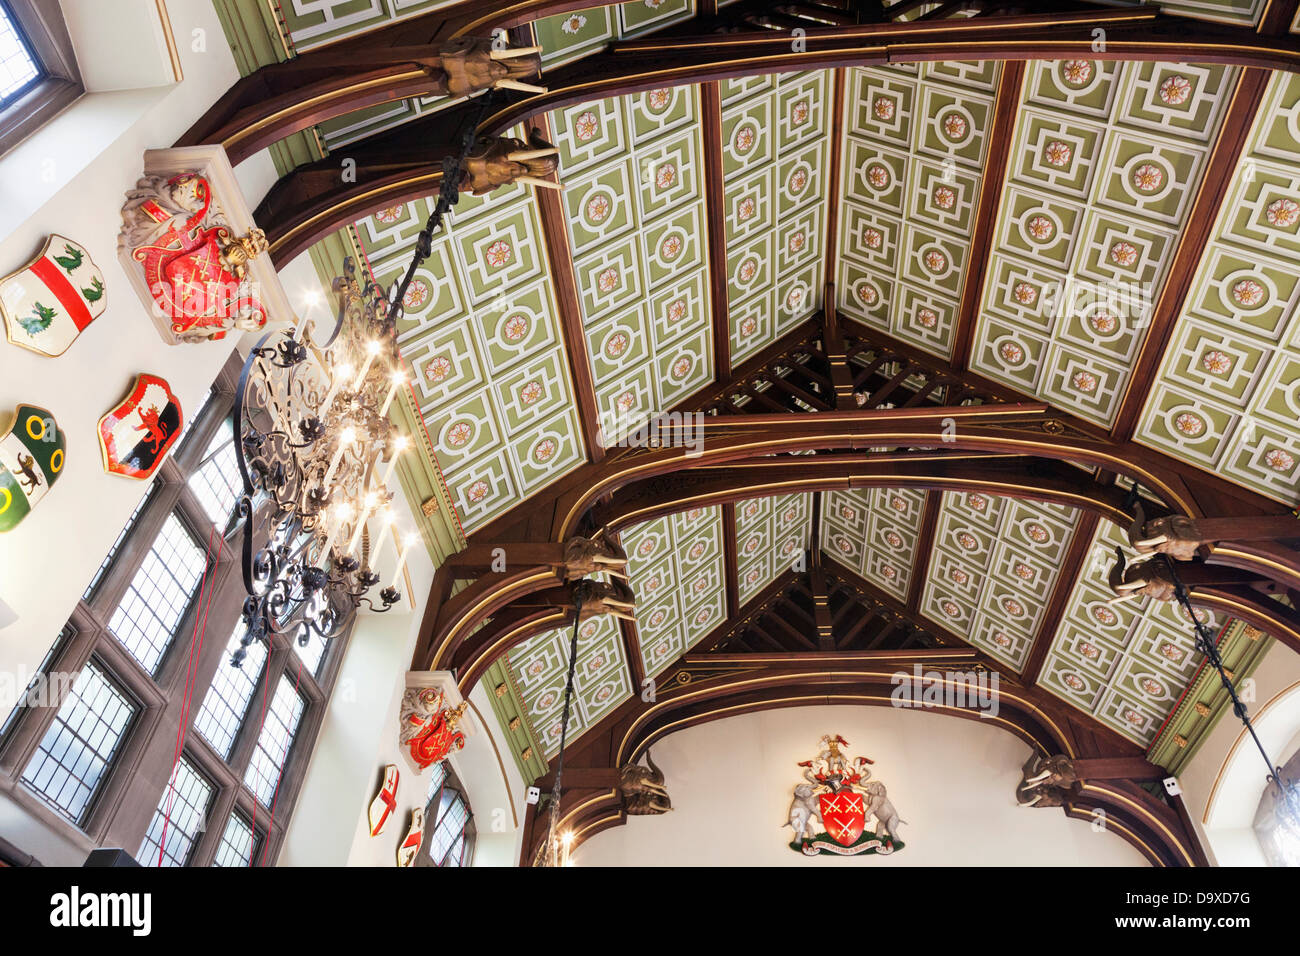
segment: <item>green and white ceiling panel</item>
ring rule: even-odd
[[[566,740],[566,746],[613,709],[631,696],[633,690],[622,638],[615,618],[601,615],[580,624],[573,700]],[[512,649],[507,656],[508,670],[523,703],[525,717],[549,760],[559,749],[564,692],[567,680],[568,656],[572,634],[571,627],[564,627],[536,636]]]
[[[974,493],[944,492],[927,577],[920,604],[921,614],[1018,671],[1023,669],[1077,523],[1078,510],[1056,505]]]
[[[1073,592],[1037,681],[1048,691],[1139,744],[1150,744],[1203,658],[1195,649],[1192,623],[1175,603],[1144,598],[1109,604],[1112,595],[1106,583],[1107,571],[1113,562],[1115,546],[1128,547],[1123,531],[1111,522],[1102,521],[1094,537],[1090,557]],[[1212,632],[1217,634],[1229,619],[1200,608],[1196,613]]]
[[[830,491],[823,493],[820,543],[825,553],[858,572],[867,580],[894,598],[906,602],[916,561],[919,533],[927,496],[927,491],[914,489],[872,488]]]
[[[750,599],[787,570],[806,560],[811,524],[811,492],[748,499],[736,502],[736,545],[739,602],[742,608]]]
[[[543,47],[542,60],[544,71],[598,52],[614,40],[632,37],[657,30],[691,17],[695,14],[695,0],[631,0],[625,3],[593,8],[544,18],[533,23],[537,43]]]
[[[383,27],[392,22],[427,13],[449,5],[453,0],[283,0],[273,4],[262,4],[275,7],[287,44],[295,53],[300,54],[354,35]],[[332,150],[355,140],[395,126],[457,101],[450,97],[433,96],[393,101],[354,112],[318,125],[317,129],[328,149]]]
[[[698,87],[686,86],[660,89],[573,106],[550,114],[556,142],[561,151],[560,177],[567,187],[564,196],[573,261],[605,445],[611,445],[650,416],[668,408],[712,380],[712,343]]]
[[[636,622],[645,675],[653,677],[685,653],[726,617],[721,510],[716,507],[691,509],[636,525],[621,534],[621,542],[629,557],[630,584],[636,596]]]
[[[1255,25],[1269,0],[1162,0],[1159,5],[1162,11],[1191,17],[1240,25]]]
[[[1300,503],[1300,309],[1300,83],[1294,76],[1277,72],[1267,90],[1247,146],[1235,171],[1212,237],[1203,254],[1159,372],[1153,384],[1135,435],[1138,441],[1290,505]]]
[[[1149,325],[1149,320],[1192,207],[1236,79],[1235,67],[1069,60],[1031,63],[1028,68],[991,251],[970,368],[1101,425],[1111,424],[1127,388],[1132,367]]]
[[[480,198],[463,195],[407,291],[404,318],[398,322],[398,346],[411,371],[417,404],[467,534],[586,460],[557,312],[550,285],[545,246],[530,187],[514,185]],[[385,209],[357,223],[359,235],[376,280],[386,287],[399,280],[408,265],[415,238],[432,209],[432,198]]]
[[[837,308],[944,359],[951,357],[953,334],[969,263],[971,234],[982,183],[1000,63],[928,63],[886,68],[861,68],[848,70],[842,155]]]
[[[821,308],[824,269],[830,116],[831,71],[753,76],[720,82],[722,150],[731,363],[733,368]]]

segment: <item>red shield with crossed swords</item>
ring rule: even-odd
[[[860,838],[865,828],[866,812],[865,801],[863,795],[847,790],[842,790],[837,793],[826,793],[819,795],[820,814],[827,833],[841,845],[850,846]]]

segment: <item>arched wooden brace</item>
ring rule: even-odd
[[[683,684],[677,681],[679,672],[706,665],[712,655],[693,655],[663,682],[657,701],[647,703],[637,698],[621,706],[596,735],[586,735],[566,757],[562,829],[575,834],[575,846],[601,830],[624,822],[615,773],[660,739],[685,728],[744,713],[798,706],[847,705],[892,706],[893,674],[920,661],[926,670],[925,651],[903,655],[861,655],[858,662],[843,661],[833,672],[777,665],[752,667]],[[995,725],[1047,753],[1065,753],[1090,772],[1094,768],[1104,779],[1080,788],[1081,806],[1117,806],[1115,834],[1126,838],[1124,827],[1135,833],[1163,865],[1192,865],[1200,853],[1193,835],[1169,808],[1130,794],[1139,789],[1116,774],[1130,774],[1132,779],[1150,780],[1161,772],[1143,759],[1141,749],[1114,733],[1098,734],[1092,727],[1079,732],[1066,708],[1043,693],[1004,679],[1000,684],[1000,706]],[[528,865],[546,832],[547,817],[529,815],[520,864]],[[979,655],[971,651],[959,656],[946,653],[933,669],[960,671],[969,669]],[[931,709],[967,719],[990,720],[969,709],[941,707]],[[553,778],[547,775],[537,783],[545,789]]]
[[[543,112],[571,104],[655,88],[762,73],[929,60],[1054,59],[1075,55],[1095,59],[1223,62],[1286,70],[1300,69],[1300,43],[1290,37],[1264,37],[1244,27],[1217,26],[1151,11],[1111,9],[1072,14],[1055,12],[1025,16],[881,24],[849,28],[809,28],[800,52],[795,52],[787,34],[767,32],[624,42],[545,77],[549,92],[523,98],[486,119],[477,132],[494,136]],[[398,97],[429,80],[420,78],[421,67],[408,60],[356,75],[318,70],[306,62],[313,57],[350,58],[357,64],[382,63],[404,44],[430,43],[449,34],[446,24],[456,17],[466,27],[461,6],[336,43],[291,61],[304,76],[325,76],[300,90],[279,90],[272,99],[249,103],[228,115],[219,108],[182,138],[182,144],[225,141],[236,162],[258,146],[348,111]],[[320,239],[376,210],[399,203],[422,188],[421,178],[444,155],[426,144],[442,142],[479,109],[471,100],[348,146],[348,156],[386,148],[414,155],[381,179],[363,173],[334,199],[340,210],[324,218],[304,208],[258,209],[255,219],[268,235],[273,261],[280,266]],[[519,4],[506,17],[489,5],[475,22],[484,36],[491,27],[514,23],[528,4]],[[1093,30],[1101,25],[1108,32],[1105,52],[1093,52]],[[290,187],[298,169],[281,179],[289,194],[301,191]],[[546,4],[547,7],[584,8],[591,3]],[[229,93],[237,103],[248,97],[238,86]],[[262,69],[287,72],[284,64]],[[416,23],[427,18],[430,24],[421,31]],[[250,77],[240,82],[251,86],[260,82]]]
[[[804,492],[883,487],[972,492],[1054,503],[1098,513],[1102,517],[1126,529],[1132,520],[1123,508],[1126,492],[1117,486],[1100,484],[1087,473],[1061,462],[1018,456],[947,455],[937,452],[926,455],[821,455],[780,459],[765,458],[716,468],[687,469],[668,476],[637,481],[620,488],[608,502],[600,502],[591,512],[591,524],[614,531],[688,508],[731,503],[748,498]]]
[[[1153,866],[1168,867],[1208,866],[1209,862],[1187,818],[1130,780],[1091,780],[1083,779],[1073,797],[1068,800],[1063,808],[1069,817],[1088,821],[1123,839],[1138,850]]]
[[[456,38],[485,40],[515,17],[488,14],[478,17],[479,34],[465,18],[465,10],[453,7],[426,16],[346,38],[279,63],[266,65],[237,81],[174,145],[223,144],[233,166],[277,141],[309,127],[376,105],[406,98],[452,95],[440,50]],[[666,53],[663,42],[619,45],[623,56],[596,58],[597,66],[559,71],[560,89],[597,82],[615,84],[670,67],[708,70],[721,61],[792,51],[788,38],[782,38],[783,49],[772,45],[769,31],[751,30],[748,34],[732,35],[721,45],[716,36],[674,37],[671,56]],[[909,22],[846,28],[808,28],[805,42],[815,48],[881,51],[883,42],[901,56],[900,42],[927,43],[936,39],[935,24]],[[1073,14],[1059,12],[998,17],[1007,33],[1033,37],[1045,30],[1091,29],[1098,24],[1137,36],[1137,30],[1156,22],[1155,12],[1102,10]],[[976,41],[987,34],[987,28],[949,21],[947,40]],[[590,3],[564,3],[566,7],[581,8]],[[877,52],[872,58],[883,63],[886,55]],[[553,106],[540,105],[530,115]]]
[[[559,587],[559,577],[548,566],[536,566],[505,574],[489,572],[446,604],[447,612],[438,612],[432,625],[427,615],[422,627],[435,626],[437,632],[422,633],[411,669],[453,670],[463,693],[469,693],[491,664],[514,647],[544,631],[572,625],[572,596],[568,587]],[[1220,582],[1230,570],[1234,581],[1241,572],[1211,565],[1179,566],[1189,580],[1189,596],[1194,606],[1210,608],[1236,616],[1300,653],[1300,614],[1249,586]],[[1192,579],[1204,577],[1217,583],[1195,584]],[[679,511],[695,506],[684,502]],[[715,630],[726,628],[728,621],[723,621]],[[487,624],[475,631],[475,627],[485,620]]]
[[[430,669],[447,669],[452,656],[479,623],[497,617],[510,605],[534,605],[551,603],[533,598],[540,592],[554,591],[560,588],[561,579],[551,567],[544,565],[517,567],[502,573],[488,572],[436,608],[429,608],[422,625],[414,663],[425,661],[423,667]]]
[[[583,516],[601,497],[613,494],[631,482],[692,468],[710,467],[783,452],[903,447],[1031,456],[1099,467],[1138,481],[1173,510],[1199,518],[1199,509],[1172,484],[1145,453],[1104,440],[1069,434],[1052,434],[1042,427],[1051,419],[1046,405],[1033,403],[1003,405],[825,412],[814,415],[732,415],[706,419],[699,426],[703,436],[702,449],[693,456],[676,440],[676,446],[612,455],[595,467],[584,470],[581,482],[570,485],[558,498],[551,538],[560,542],[575,532]]]

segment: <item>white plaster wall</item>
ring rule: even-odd
[[[137,373],[147,371],[168,379],[187,413],[197,408],[237,340],[182,346],[165,345],[118,263],[116,245],[122,200],[141,174],[145,149],[170,146],[239,76],[210,0],[167,0],[183,70],[184,82],[155,85],[159,77],[172,74],[158,33],[138,34],[154,7],[152,0],[124,0],[116,16],[104,15],[111,0],[69,0],[64,4],[75,44],[96,50],[88,64],[87,88],[100,90],[133,82],[152,84],[145,88],[90,93],[0,160],[0,276],[28,263],[54,231],[83,243],[105,275],[109,307],[62,356],[49,359],[10,345],[0,334],[0,418],[24,401],[49,409],[67,436],[66,466],[57,484],[21,525],[0,537],[0,599],[18,618],[0,629],[0,686],[21,688],[42,659],[143,493],[147,484],[104,473],[95,433],[99,417],[122,397]],[[86,853],[0,795],[0,833],[47,862],[79,864]],[[248,203],[254,207],[277,177],[265,151],[237,167],[236,174]],[[305,254],[280,273],[292,301],[321,286]],[[9,693],[0,702],[0,720],[13,702]]]
[[[411,808],[425,804],[431,772],[418,773],[397,742],[400,703],[434,569],[426,552],[412,550],[408,563],[412,593],[423,597],[416,612],[361,615],[344,659],[278,864],[285,866],[395,866],[397,848],[407,833]],[[472,864],[478,866],[510,866],[517,862],[522,832],[524,783],[510,755],[482,684],[472,690],[467,718],[474,724],[464,749],[449,758],[468,795],[478,834]],[[392,762],[399,767],[398,808],[379,837],[370,837],[367,810],[380,785],[384,766]],[[399,489],[394,499],[402,527],[412,527],[413,518]]]
[[[0,629],[0,670],[31,672],[39,663],[147,486],[103,471],[95,432],[99,417],[122,397],[137,373],[147,371],[168,379],[186,411],[196,409],[236,341],[177,346],[165,345],[116,260],[116,244],[123,196],[141,174],[144,149],[169,146],[239,76],[211,3],[206,0],[169,0],[168,8],[178,38],[185,80],[172,86],[89,95],[12,153],[0,158],[0,275],[16,270],[34,257],[50,232],[62,233],[84,244],[106,277],[108,308],[60,358],[43,357],[0,340],[0,415],[27,401],[50,410],[68,438],[66,465],[57,484],[22,524],[0,538],[0,597],[17,615],[16,622]],[[248,203],[255,205],[276,178],[265,152],[240,165],[236,171]],[[284,271],[290,296],[316,281],[305,256]],[[103,28],[99,40],[123,54],[133,49],[129,33]],[[64,184],[37,207],[29,205],[47,189],[46,170]],[[205,31],[206,50],[195,53],[189,40],[195,28]]]
[[[1145,866],[1145,858],[1117,835],[1094,831],[1089,822],[1067,818],[1061,810],[1018,808],[1013,795],[1029,746],[993,726],[933,713],[875,707],[825,706],[768,711],[738,716],[687,729],[663,739],[651,748],[654,759],[664,772],[675,811],[662,816],[630,817],[626,825],[598,833],[574,852],[577,866],[961,866]],[[892,856],[805,857],[789,848],[791,829],[782,826],[800,773],[797,763],[815,756],[821,735],[838,732],[850,742],[849,753],[875,759],[874,777],[884,783],[903,820],[900,837],[907,846]]]
[[[1265,764],[1241,723],[1229,713],[1222,717],[1179,777],[1187,807],[1210,857],[1220,866],[1266,866],[1266,862],[1253,829],[1253,820],[1265,787]],[[1279,765],[1285,764],[1300,745],[1300,655],[1278,642],[1264,657],[1254,674],[1254,699],[1247,702],[1254,726],[1271,758]]]

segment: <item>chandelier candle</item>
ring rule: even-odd
[[[352,386],[352,391],[356,392],[360,390],[371,367],[376,357],[382,348],[381,343],[372,340],[367,345],[367,357],[357,377]]]
[[[405,373],[399,369],[392,372],[391,386],[386,398],[380,410],[381,417],[386,416],[391,405],[400,387],[406,380]]]
[[[352,555],[356,550],[361,540],[365,528],[365,524],[371,513],[378,504],[378,496],[372,491],[365,496],[363,508],[357,522],[355,531],[347,549],[347,554]]]
[[[406,536],[403,543],[403,547],[399,557],[394,575],[389,587],[395,590],[399,581],[405,565],[409,551],[414,543],[418,538],[417,534],[411,533]]]
[[[340,435],[340,441],[325,476],[323,484],[328,487],[340,463],[345,450],[354,443],[356,435],[352,428],[347,428]]]
[[[408,444],[408,440],[405,435],[397,437],[393,451],[381,481],[382,485],[387,486],[394,471],[399,456],[406,448]]]
[[[330,409],[345,379],[351,376],[353,367],[349,364],[344,364],[336,368],[336,375],[330,389],[321,407],[320,417],[324,418]]]

